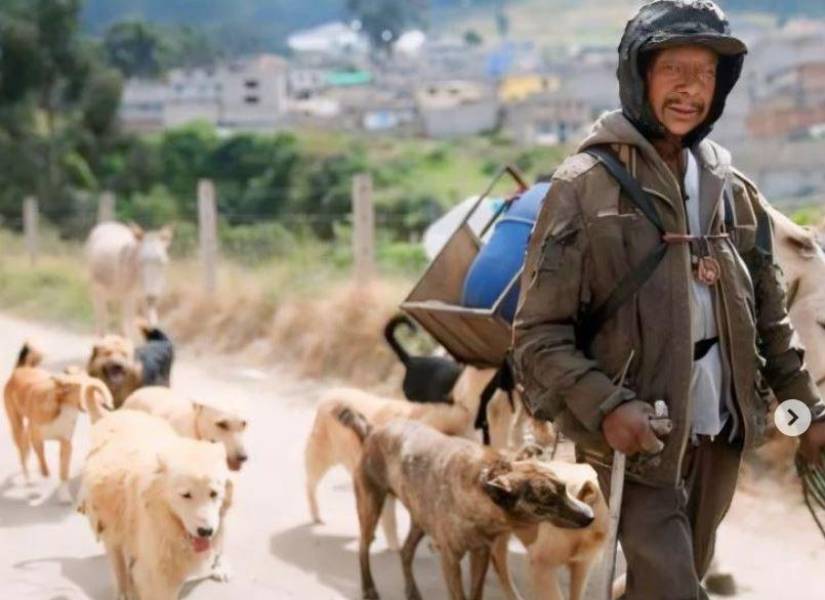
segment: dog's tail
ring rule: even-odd
[[[87,377],[83,385],[81,392],[82,404],[89,416],[92,425],[105,416],[106,412],[113,410],[114,404],[112,394],[104,382],[96,378],[91,377]]]
[[[137,324],[144,338],[147,342],[154,341],[171,343],[171,340],[165,332],[158,327],[152,325],[144,319],[140,319]]]
[[[408,365],[410,357],[409,354],[400,343],[395,336],[395,331],[400,325],[404,324],[413,332],[417,331],[416,326],[410,318],[403,314],[398,314],[389,320],[384,329],[384,335],[387,342],[404,365]]]
[[[334,409],[333,414],[339,422],[353,431],[362,443],[370,433],[372,429],[372,427],[364,415],[347,406],[342,404]]]
[[[15,368],[26,367],[37,367],[42,361],[43,357],[42,353],[38,351],[30,341],[26,341],[19,352]]]

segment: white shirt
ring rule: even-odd
[[[730,415],[726,406],[723,387],[724,375],[720,343],[715,343],[700,361],[694,361],[691,378],[690,394],[692,399],[692,434],[718,435]],[[690,287],[691,291],[691,322],[692,344],[704,339],[712,338],[718,336],[714,299],[714,289],[692,278]],[[703,235],[701,224],[699,166],[691,150],[686,150],[686,169],[684,183],[684,188],[686,195],[685,208],[689,233],[693,235]]]

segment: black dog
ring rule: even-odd
[[[161,329],[154,327],[147,327],[142,330],[145,338],[145,344],[135,349],[135,356],[142,366],[142,386],[170,386],[171,370],[174,359],[174,347],[172,341]]]
[[[415,325],[406,315],[397,315],[390,320],[385,327],[384,334],[388,343],[405,367],[406,371],[403,382],[403,391],[406,398],[411,401],[421,403],[452,403],[451,392],[457,379],[462,371],[462,366],[450,358],[410,356],[395,337],[395,331],[402,323],[414,332],[418,331]]]

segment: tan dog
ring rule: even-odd
[[[360,437],[364,437],[362,455],[354,474],[355,488],[361,534],[359,552],[363,597],[369,599],[379,598],[370,570],[369,550],[384,501],[389,493],[397,497],[411,513],[411,529],[402,549],[401,556],[408,600],[421,598],[413,576],[412,563],[416,549],[423,536],[428,534],[439,551],[450,599],[464,600],[460,561],[467,552],[471,555],[471,598],[480,600],[493,543],[501,536],[511,531],[530,527],[542,522],[551,522],[560,527],[579,528],[588,526],[595,519],[591,508],[568,494],[565,484],[549,469],[535,460],[509,460],[501,453],[469,440],[447,436],[423,424],[409,421],[396,421],[372,430],[365,419],[345,406],[338,410],[338,418]]]
[[[306,490],[311,516],[314,522],[321,523],[316,494],[318,483],[330,468],[341,464],[352,474],[360,456],[362,442],[349,428],[342,425],[335,415],[335,411],[342,406],[346,406],[364,416],[371,425],[377,426],[399,418],[420,421],[448,435],[470,436],[478,408],[482,391],[496,373],[491,369],[481,370],[467,366],[457,381],[452,393],[453,404],[424,404],[385,398],[352,388],[333,389],[323,395],[305,448]],[[390,548],[395,549],[399,548],[394,509],[390,500],[384,513],[383,528]]]
[[[139,389],[129,396],[123,404],[123,408],[141,411],[163,419],[169,423],[179,435],[193,439],[219,443],[225,447],[228,467],[233,471],[239,471],[248,458],[243,439],[243,435],[248,423],[236,412],[223,407],[220,408],[190,400],[178,392],[166,387],[151,386]]]
[[[130,394],[141,386],[143,379],[142,366],[135,356],[135,346],[129,339],[116,335],[108,335],[95,342],[87,367],[87,372],[92,376],[104,381],[113,396],[115,408],[119,408]]]
[[[583,598],[592,569],[598,563],[607,538],[609,515],[607,504],[600,490],[595,471],[588,465],[554,461],[547,465],[551,471],[567,484],[568,492],[574,497],[588,505],[593,511],[594,521],[586,527],[578,529],[560,527],[550,522],[543,522],[525,527],[515,528],[513,532],[527,550],[530,576],[534,600],[560,600],[564,598],[558,582],[559,568],[567,567],[570,574],[570,589],[569,600],[579,600]],[[507,543],[510,536],[505,534],[497,540],[493,548],[493,564],[508,598],[520,598],[512,582],[507,562]]]
[[[220,544],[225,516],[232,499],[232,484],[226,464],[226,454],[222,445],[182,438],[164,420],[138,411],[122,410],[110,413],[93,426],[91,448],[83,473],[79,511],[87,516],[93,532],[103,542],[115,576],[121,598],[147,600],[175,600],[187,577],[206,567],[211,559],[211,546]]]
[[[559,600],[563,598],[558,581],[558,572],[561,567],[568,567],[570,574],[570,600],[581,600],[592,568],[598,561],[606,541],[609,515],[606,502],[599,486],[596,473],[590,466],[562,461],[553,461],[547,464],[560,478],[568,483],[568,489],[573,496],[589,505],[594,511],[595,521],[585,529],[565,529],[546,522],[513,532],[527,550],[529,570],[533,591],[532,597],[537,600]],[[556,442],[552,424],[531,418],[517,396],[514,412],[503,394],[499,394],[489,402],[487,412],[491,435],[491,447],[502,450],[521,448],[526,443],[535,443],[541,448],[548,447]],[[507,564],[507,536],[498,539],[493,549],[493,564],[508,598],[518,598]]]
[[[27,343],[20,352],[16,366],[4,389],[4,402],[14,442],[17,447],[25,480],[29,482],[28,460],[29,452],[32,447],[38,459],[41,475],[49,477],[49,470],[45,459],[44,440],[57,440],[60,445],[60,485],[57,496],[61,502],[68,503],[72,501],[68,485],[72,448],[72,439],[79,411],[87,411],[93,423],[103,416],[104,408],[113,408],[112,398],[103,382],[80,372],[53,374],[39,367],[43,356]]]

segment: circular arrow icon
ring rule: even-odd
[[[780,432],[789,437],[797,437],[805,432],[810,426],[812,418],[810,411],[806,405],[800,401],[791,399],[781,403],[774,413],[774,420],[776,425]]]

